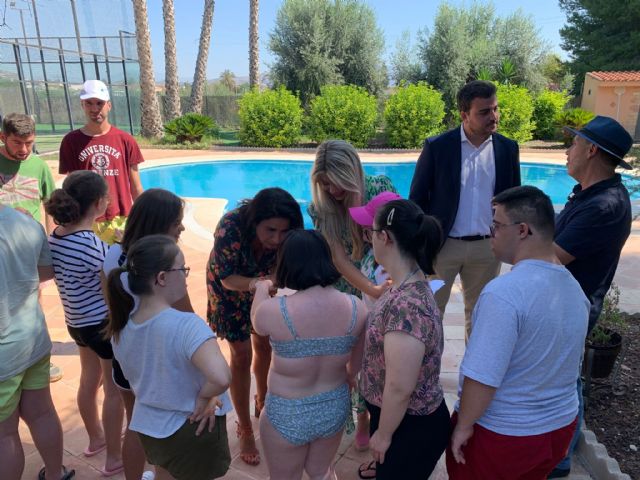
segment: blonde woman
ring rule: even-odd
[[[376,300],[389,286],[388,282],[378,285],[362,273],[360,269],[363,256],[370,246],[370,238],[364,239],[362,227],[351,218],[349,209],[367,204],[375,196],[386,191],[398,193],[387,176],[365,176],[357,150],[350,144],[342,140],[329,140],[322,143],[318,148],[311,175],[312,202],[308,211],[313,220],[315,228],[321,232],[330,246],[333,262],[341,277],[334,286],[339,290],[345,293],[360,295],[360,292]],[[369,437],[369,423],[365,405],[357,393],[354,397],[354,402],[358,416],[355,444],[356,449],[362,451],[368,449]]]
[[[389,178],[383,175],[375,176],[365,175],[357,152],[351,144],[342,140],[329,140],[322,143],[318,148],[311,175],[312,203],[309,207],[309,213],[313,220],[315,228],[321,232],[329,243],[334,264],[342,277],[335,286],[340,290],[347,293],[364,293],[376,299],[388,288],[386,284],[376,285],[360,272],[360,262],[366,250],[366,243],[363,237],[362,227],[352,220],[349,213],[349,208],[363,206],[375,196],[384,191],[396,192]]]

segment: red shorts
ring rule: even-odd
[[[455,461],[450,446],[446,450],[446,465],[450,480],[544,480],[557,464],[565,457],[576,426],[576,418],[572,423],[562,428],[542,434],[529,436],[509,436],[496,433],[477,424],[474,425],[474,433],[463,450],[466,463],[460,464]],[[453,429],[457,421],[457,412],[454,412],[451,419]]]

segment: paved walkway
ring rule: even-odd
[[[52,361],[64,369],[63,379],[51,386],[55,405],[62,422],[64,434],[64,464],[76,470],[76,478],[82,479],[101,478],[98,470],[104,463],[104,452],[92,458],[83,458],[82,451],[87,445],[87,436],[78,413],[75,399],[80,373],[80,367],[77,348],[66,332],[62,308],[55,286],[50,284],[43,291],[43,304],[51,336],[54,344]],[[182,234],[181,245],[191,272],[188,282],[190,295],[197,314],[204,316],[206,305],[206,296],[204,268],[212,243],[212,231],[225,206],[225,200],[189,199],[185,223],[187,230]],[[457,283],[444,318],[445,346],[442,362],[441,380],[446,393],[446,400],[451,409],[456,397],[459,364],[464,353],[464,319],[462,297]],[[615,280],[621,289],[621,306],[628,311],[640,311],[640,289],[637,280],[637,273],[640,269],[640,223],[636,222],[631,237],[625,247]],[[238,457],[238,443],[234,436],[235,414],[231,412],[227,422],[233,463],[225,479],[267,479],[268,475],[264,461],[257,467],[246,466]],[[360,453],[353,448],[352,436],[345,436],[338,453],[336,467],[340,480],[357,480],[357,467],[361,463],[370,459],[368,452]],[[24,479],[36,479],[42,462],[25,425],[21,423],[20,432],[27,458]],[[286,158],[286,154],[268,154],[242,153],[222,154],[207,152],[189,152],[189,159],[215,158],[269,158],[273,157]],[[179,151],[144,151],[146,159],[158,159],[171,155],[171,159],[146,162],[150,164],[176,163],[176,155],[184,155]],[[575,480],[591,478],[579,462],[573,465],[571,478]],[[547,161],[558,163],[564,161],[564,154],[536,154],[536,160],[546,157]],[[443,465],[439,465],[431,479],[447,479]],[[390,155],[362,155],[365,160],[373,159],[390,160]],[[400,160],[415,160],[415,154],[391,155]],[[221,349],[229,359],[229,352],[226,342],[220,342]],[[287,156],[305,159],[305,155],[296,154]],[[123,474],[111,477],[116,480],[124,479]],[[253,429],[258,430],[256,422]]]

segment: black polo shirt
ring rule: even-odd
[[[589,328],[593,327],[600,314],[604,298],[613,280],[623,246],[630,233],[632,216],[629,193],[621,181],[621,176],[617,173],[613,177],[599,182],[582,191],[580,184],[575,186],[564,208],[556,217],[555,243],[576,258],[566,266],[580,285],[591,304]]]

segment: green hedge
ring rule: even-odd
[[[558,119],[569,99],[569,94],[565,91],[560,92],[548,90],[544,90],[534,101],[534,108],[532,118],[536,126],[533,134],[536,139],[550,140],[558,137]]]
[[[344,86],[329,85],[321,88],[321,95],[311,100],[308,122],[309,134],[314,141],[321,142],[328,139],[342,139],[351,143],[357,147],[365,147],[375,134],[377,115],[377,99],[362,88],[350,85]]]
[[[442,98],[442,94],[427,84],[421,83],[400,87],[388,100],[384,111],[385,125],[385,132],[387,136],[389,146],[400,148],[417,148],[421,147],[425,139],[439,133],[443,130],[443,119],[445,115],[445,104]]]
[[[499,104],[500,113],[499,128],[500,133],[521,143],[525,142],[531,139],[535,124],[532,119],[534,107],[532,97],[527,88],[509,84],[499,84],[497,87],[497,96]]]
[[[283,87],[276,90],[265,90],[261,92],[257,90],[253,90],[246,93],[239,100],[239,109],[240,125],[239,138],[242,145],[266,147],[282,147],[296,145],[300,139],[302,124],[302,108],[299,99]]]

